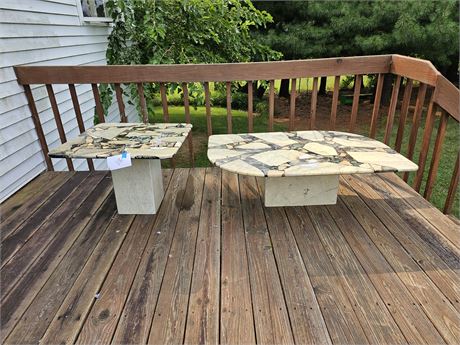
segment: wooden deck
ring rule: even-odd
[[[265,208],[260,197],[263,186],[260,180],[226,173],[217,169],[165,170],[166,195],[157,216],[121,216],[117,214],[110,176],[105,173],[44,173],[1,205],[2,223],[1,272],[1,341],[6,344],[146,344],[202,344],[206,343],[239,344],[403,344],[458,344],[460,340],[460,290],[459,286],[460,250],[460,231],[455,221],[438,211],[393,174],[347,176],[341,179],[338,205],[315,207]]]

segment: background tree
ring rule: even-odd
[[[397,53],[431,60],[441,72],[453,81],[458,81],[459,23],[458,0],[432,1],[380,1],[319,1],[285,2],[267,1],[255,3],[257,8],[267,11],[273,15],[273,23],[269,24],[266,29],[260,29],[256,34],[260,41],[283,53],[285,59],[293,59]],[[323,79],[321,89],[325,89],[325,79]]]
[[[113,29],[108,39],[107,60],[109,64],[176,64],[238,62],[279,59],[281,54],[255,39],[250,30],[261,28],[272,21],[271,15],[265,11],[256,9],[250,1],[228,0],[108,0],[106,4],[108,12],[113,20]],[[192,102],[202,100],[202,86],[198,84],[188,86]],[[111,99],[111,87],[103,92],[108,105]],[[156,86],[148,85],[145,91],[149,94],[158,92]],[[137,98],[137,92],[133,88],[131,98]],[[172,90],[178,85],[170,85]],[[153,111],[151,103],[148,110]]]

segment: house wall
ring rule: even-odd
[[[89,24],[82,21],[78,0],[0,0],[0,203],[47,168],[44,160],[23,89],[17,82],[12,65],[106,65],[105,53],[107,46],[107,37],[110,32],[110,25],[106,23]],[[48,144],[51,149],[60,144],[59,138],[47,93],[44,85],[33,85],[32,89]],[[68,87],[64,85],[55,85],[54,89],[65,130],[69,139],[79,134]],[[94,118],[94,100],[90,85],[76,85],[85,126],[91,126]],[[106,122],[119,122],[119,117],[116,104],[111,105]],[[136,109],[125,102],[128,119],[134,122],[139,120]],[[65,161],[61,159],[53,160],[56,170],[67,170]],[[85,160],[74,160],[74,165],[77,170],[86,170],[87,166]],[[94,162],[97,169],[105,169],[105,161],[99,160]]]

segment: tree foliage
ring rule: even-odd
[[[431,60],[440,70],[445,72],[449,69],[457,70],[459,49],[459,16],[457,0],[445,0],[439,1],[429,0],[421,1],[417,0],[391,1],[378,0],[376,1],[327,1],[259,2],[255,4],[259,9],[266,10],[273,15],[274,21],[266,29],[259,30],[258,34],[260,41],[283,53],[286,59],[397,53]]]
[[[109,0],[106,3],[107,10],[113,21],[113,28],[108,40],[107,58],[108,64],[177,64],[239,62],[280,59],[281,54],[255,39],[250,30],[262,28],[272,21],[271,15],[265,11],[256,9],[250,1],[227,0]],[[202,103],[203,97],[202,85],[190,84],[189,89],[192,104]],[[158,92],[158,86],[149,84],[145,89],[147,99],[152,99],[152,95]],[[110,86],[101,90],[105,100],[109,105],[112,93]],[[134,87],[131,91],[131,99],[136,99],[137,93]],[[175,84],[170,84],[170,92],[180,87]],[[149,113],[153,113],[153,105],[149,103]]]
[[[114,27],[109,39],[107,55],[109,64],[170,64],[236,62],[277,59],[281,56],[275,51],[255,40],[250,34],[250,30],[263,27],[272,21],[271,15],[265,11],[256,9],[250,1],[222,0],[109,0],[106,5],[114,23]]]

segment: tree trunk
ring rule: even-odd
[[[281,81],[279,93],[279,97],[289,98],[290,96],[289,88],[290,80],[288,79],[282,79]]]
[[[321,77],[320,82],[319,91],[319,95],[326,95],[327,78],[328,77]]]
[[[383,83],[381,100],[381,104],[387,106],[389,105],[391,97],[393,80],[393,75],[389,74],[385,74]]]

